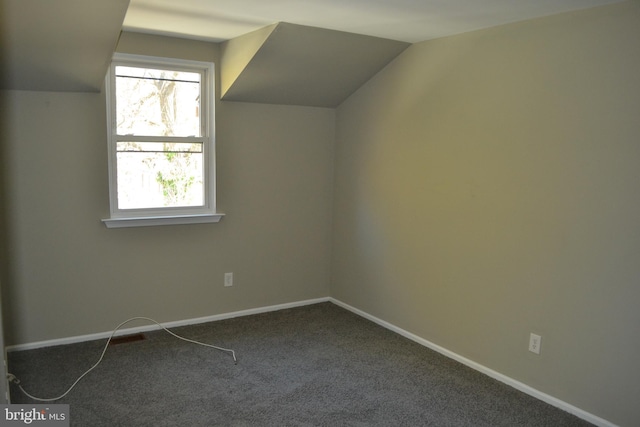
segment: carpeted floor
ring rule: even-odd
[[[60,402],[70,404],[71,426],[466,426],[548,426],[577,427],[591,424],[518,391],[330,303],[309,306],[173,329],[182,336],[236,350],[237,366],[229,354],[177,340],[162,330],[145,333],[146,340],[110,346],[101,365],[88,375]],[[97,361],[106,340],[9,353],[9,370],[19,378],[27,391],[39,398],[62,394],[76,378]],[[12,403],[33,403],[12,384],[11,389]]]

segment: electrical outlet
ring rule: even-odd
[[[530,351],[536,354],[540,354],[541,346],[541,336],[533,333],[530,334],[529,347],[529,351]]]
[[[224,286],[227,287],[233,286],[233,273],[231,272],[227,272],[229,273],[225,273],[224,278]]]

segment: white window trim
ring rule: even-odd
[[[101,221],[109,228],[115,228],[149,226],[182,224],[213,223],[219,222],[224,214],[216,212],[215,147],[215,130],[214,109],[215,95],[214,64],[206,62],[116,53],[111,64],[105,80],[107,111],[110,217]],[[117,168],[117,128],[113,111],[115,105],[115,69],[116,65],[127,65],[155,67],[165,67],[187,71],[204,72],[204,77],[201,83],[201,114],[208,117],[206,125],[203,129],[203,135],[207,142],[203,144],[203,153],[205,181],[205,202],[203,206],[189,207],[156,208],[140,209],[118,209],[116,166]]]

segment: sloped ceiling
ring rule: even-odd
[[[246,34],[277,22],[282,22],[361,34],[413,43],[528,19],[618,2],[622,0],[297,0],[132,0],[123,26],[126,31],[143,32],[221,42]]]
[[[55,91],[99,91],[121,30],[204,40],[223,44],[223,60],[220,65],[224,99],[230,100],[334,107],[403,50],[409,43],[540,16],[618,2],[622,0],[427,0],[307,0],[300,2],[283,0],[0,0],[0,89]]]
[[[45,91],[100,91],[106,71],[116,45],[130,0],[0,0],[0,89],[9,89]]]
[[[268,0],[132,0],[124,24],[124,30],[213,41],[222,43],[222,57],[220,66],[222,100],[329,107],[335,107],[404,50],[411,43],[538,17],[617,2],[622,0],[337,0]]]
[[[327,107],[335,107],[410,45],[409,43],[344,32],[287,23],[279,23],[222,43],[222,63],[221,72],[222,100]]]

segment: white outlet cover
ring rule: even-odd
[[[225,273],[224,278],[224,286],[227,287],[233,286],[233,273]]]
[[[529,351],[530,351],[536,354],[540,354],[541,344],[541,336],[533,333],[531,333],[530,336],[529,347]]]

